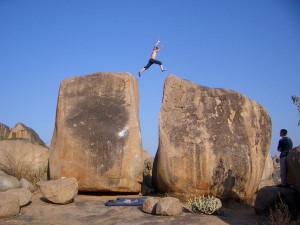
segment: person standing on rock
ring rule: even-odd
[[[293,144],[292,140],[288,137],[287,136],[287,130],[285,129],[281,129],[280,132],[280,136],[282,137],[279,141],[277,150],[280,152],[280,168],[281,184],[277,185],[280,187],[289,187],[289,185],[287,182],[287,169],[288,171],[287,164],[287,156],[290,150],[292,150],[293,146]]]
[[[151,58],[149,59],[148,64],[144,67],[143,68],[140,72],[139,70],[139,77],[141,77],[141,74],[146,70],[153,64],[158,64],[160,67],[162,72],[166,71],[166,69],[164,69],[161,61],[157,60],[156,59],[157,53],[163,48],[159,48],[158,45],[160,42],[160,40],[158,40],[154,46],[151,54]]]

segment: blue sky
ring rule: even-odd
[[[144,148],[154,157],[158,143],[158,121],[162,98],[165,78],[170,73],[204,86],[230,89],[242,93],[260,104],[269,112],[273,126],[271,148],[271,155],[275,154],[281,128],[286,128],[295,145],[300,145],[300,128],[297,124],[299,117],[296,107],[289,98],[294,94],[300,96],[300,2],[296,0],[234,0],[230,1],[218,0],[166,0],[162,1],[134,0],[130,1],[118,0],[101,1],[95,0],[53,0],[49,1],[31,0],[0,0],[0,122],[12,127],[17,123],[21,122],[34,129],[46,143],[50,145],[55,122],[55,115],[59,85],[63,79],[98,72],[129,72],[136,76],[139,70],[147,63],[154,43],[160,39],[165,48],[156,57],[163,62],[168,71],[164,73],[160,72],[159,67],[155,65],[145,72],[139,80],[140,98],[140,118]]]

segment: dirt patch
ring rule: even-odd
[[[253,208],[244,206],[243,205],[223,208],[223,216],[205,215],[186,212],[179,216],[172,216],[168,217],[164,216],[157,216],[144,213],[141,211],[141,207],[131,206],[121,206],[109,207],[104,205],[107,200],[111,199],[115,199],[119,196],[103,196],[77,195],[73,203],[64,205],[54,204],[44,201],[40,193],[35,193],[30,204],[21,208],[20,214],[16,217],[8,218],[0,220],[1,225],[26,225],[30,224],[35,225],[90,225],[98,224],[105,225],[130,225],[134,224],[153,225],[159,224],[170,225],[182,225],[187,224],[191,225],[196,224],[209,225],[213,224],[215,225],[232,224],[237,225],[241,224],[245,225],[262,224],[266,223],[267,219],[268,218],[256,216]],[[137,196],[129,196],[132,197],[139,197]]]

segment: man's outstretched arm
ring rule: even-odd
[[[160,40],[158,40],[155,45],[155,48],[160,42]]]

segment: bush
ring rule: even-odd
[[[279,195],[279,200],[280,200],[277,204],[276,202],[274,209],[270,208],[270,211],[268,223],[270,225],[287,225],[291,224],[300,225],[300,214],[296,214],[300,212],[297,209],[296,212],[294,208],[294,212],[290,213],[288,205],[282,201],[281,197]]]
[[[0,141],[5,140],[7,140],[8,136],[6,135],[0,135]]]
[[[274,210],[270,209],[269,219],[268,224],[273,225],[287,225],[289,224],[290,216],[288,206],[283,202],[282,201],[280,197],[280,202],[275,204],[275,206]]]
[[[218,210],[220,207],[221,209],[221,202],[219,199],[212,196],[206,196],[208,197],[202,196],[198,197],[195,197],[192,201],[191,198],[188,202],[189,207],[190,206],[192,212],[208,214],[212,214]]]

